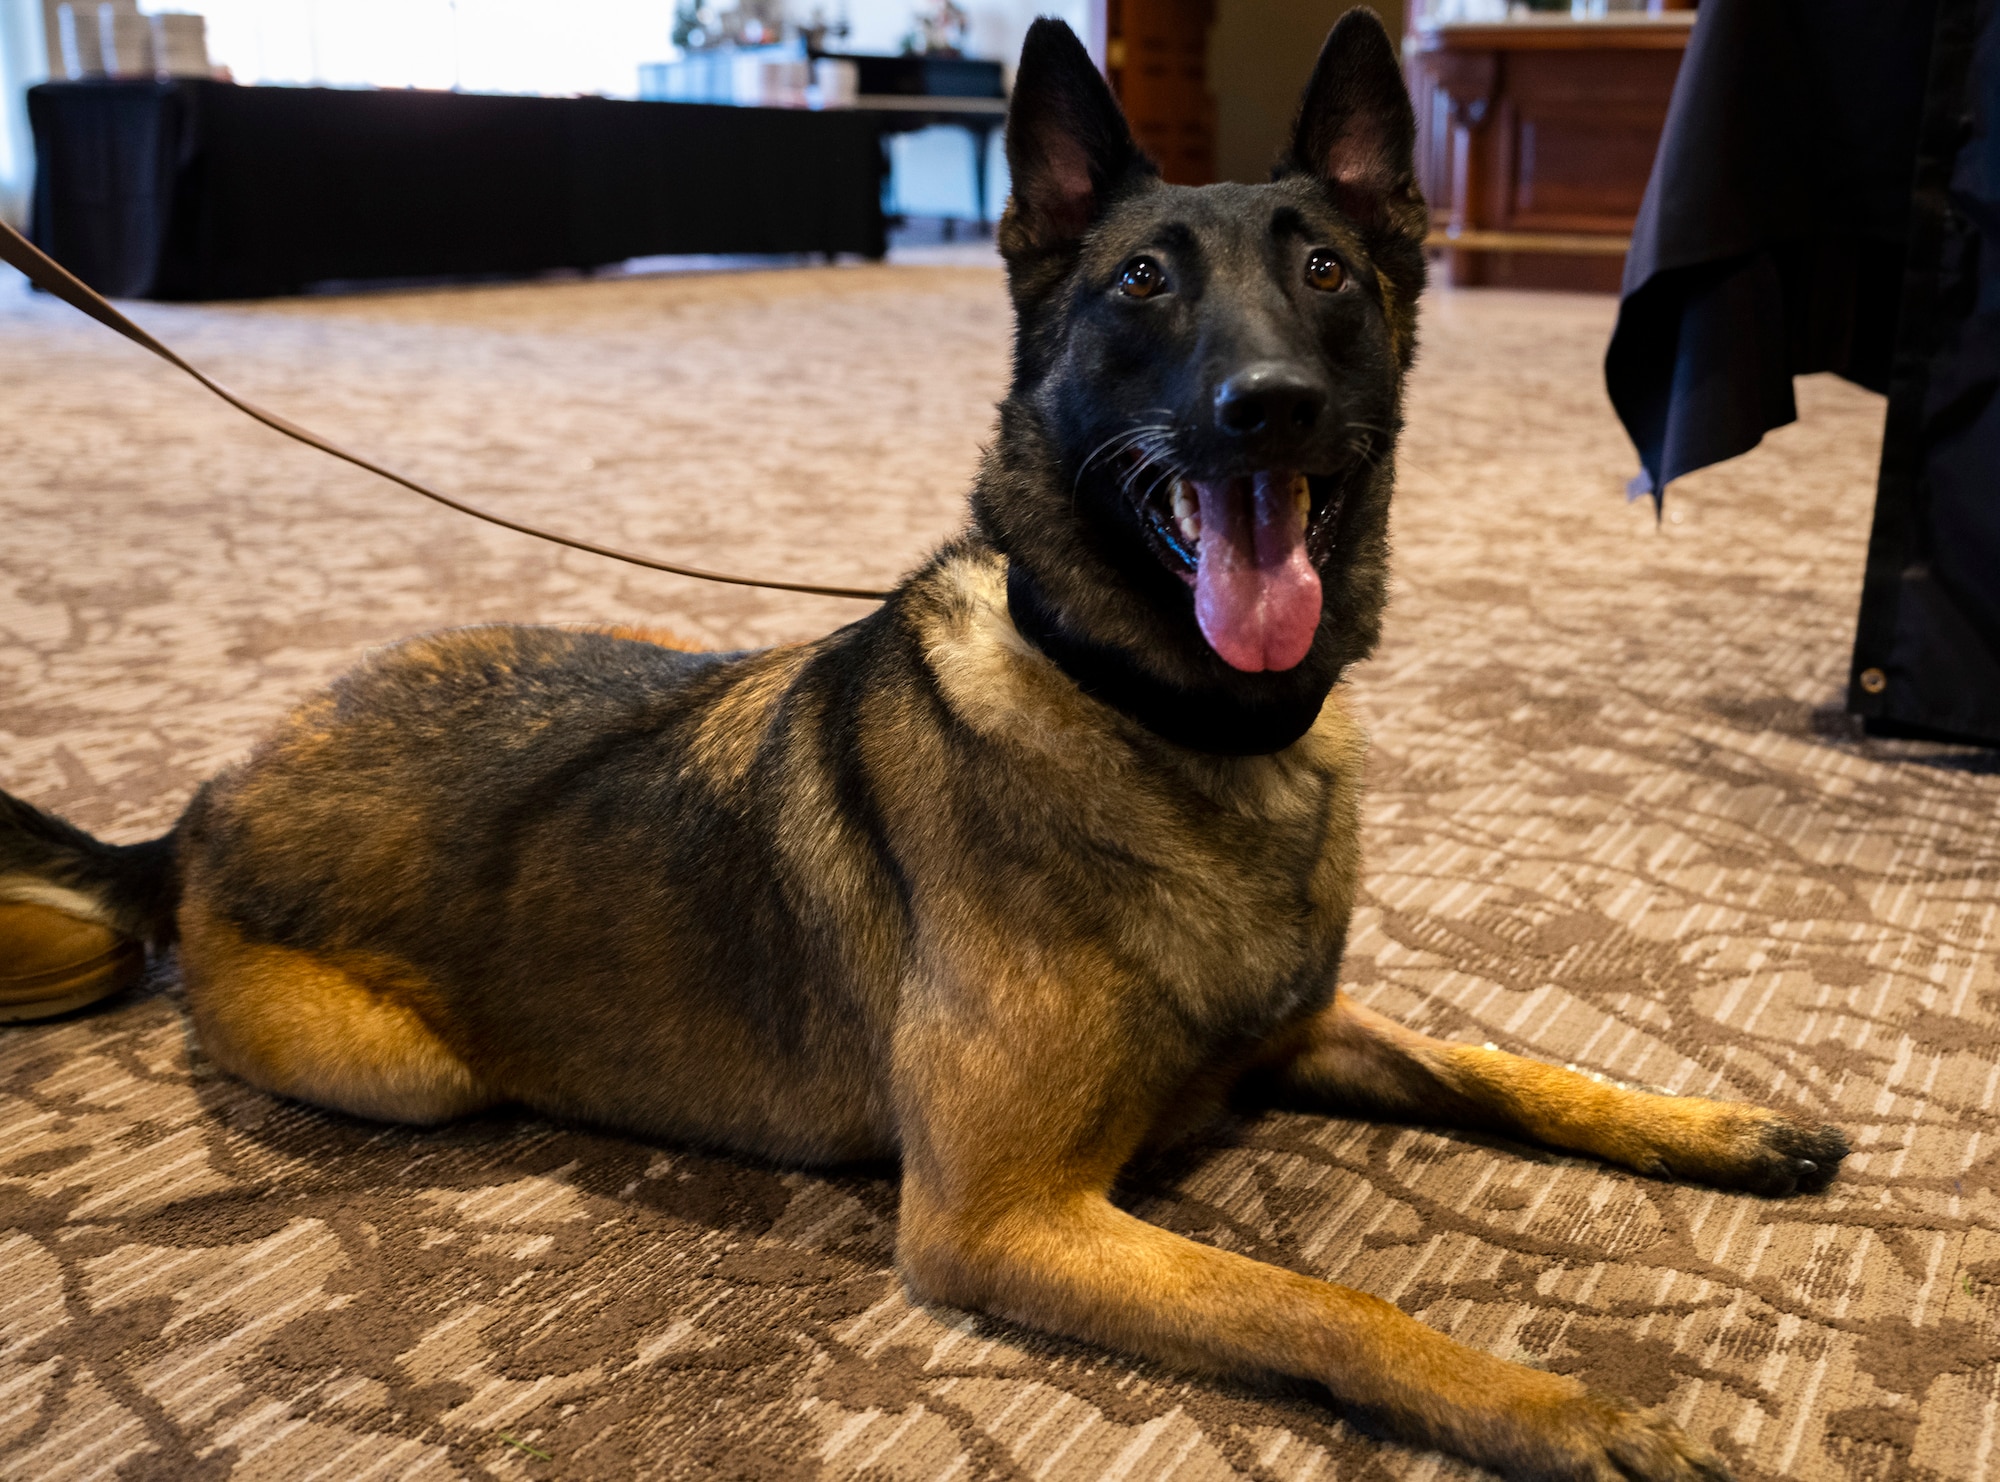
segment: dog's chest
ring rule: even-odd
[[[955,717],[979,740],[952,762],[941,757],[929,791],[910,801],[934,812],[944,797],[972,790],[981,803],[940,841],[958,864],[977,858],[982,894],[1003,906],[1008,935],[1118,966],[1133,991],[1154,997],[1154,1008],[1205,1040],[1261,1036],[1329,996],[1355,888],[1361,735],[1335,697],[1307,737],[1273,756],[1214,757],[1165,744],[1085,694],[1014,630],[998,578],[983,562],[945,572],[956,598],[926,627],[925,657]]]
[[[1146,975],[1185,1024],[1226,1038],[1263,1036],[1328,996],[1351,904],[1349,856],[1354,842],[1340,830],[1342,778],[1305,767],[1265,766],[1274,775],[1259,780],[1252,797],[1172,799],[1173,806],[1130,811],[1172,819],[1136,850],[1132,885],[1117,895],[1116,937],[1146,965]]]

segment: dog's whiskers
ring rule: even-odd
[[[1083,475],[1100,461],[1117,458],[1150,438],[1164,437],[1171,439],[1173,428],[1170,421],[1137,421],[1113,433],[1097,446],[1079,465],[1072,487],[1072,499],[1077,494]],[[1144,409],[1135,416],[1142,418],[1171,418],[1171,408],[1154,407]],[[1129,492],[1129,473],[1118,475],[1118,482]]]
[[[1390,445],[1390,437],[1386,430],[1370,423],[1349,423],[1349,429],[1343,440],[1343,451],[1351,457],[1363,468],[1372,468],[1380,464]]]
[[[1133,442],[1132,447],[1140,456],[1139,462],[1129,468],[1121,479],[1121,484],[1128,496],[1133,495],[1136,481],[1144,474],[1143,492],[1136,497],[1150,500],[1163,485],[1185,476],[1185,467],[1175,455],[1172,429],[1155,429]]]

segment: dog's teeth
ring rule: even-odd
[[[1183,538],[1192,546],[1199,543],[1201,528],[1201,520],[1198,501],[1187,480],[1177,480],[1174,485],[1172,503],[1175,522]]]
[[[1297,511],[1301,517],[1308,517],[1310,513],[1311,490],[1308,477],[1302,474],[1294,476],[1292,488]]]

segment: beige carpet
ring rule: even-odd
[[[1801,386],[1804,420],[1749,457],[1679,486],[1667,525],[1618,497],[1633,462],[1599,390],[1609,301],[1491,294],[1432,300],[1397,515],[1400,578],[1384,651],[1353,683],[1375,734],[1367,885],[1347,979],[1360,997],[1425,1027],[1668,1087],[1807,1107],[1850,1128],[1858,1151],[1829,1195],[1781,1204],[1652,1182],[1567,1158],[1431,1132],[1272,1116],[1159,1184],[1141,1207],[1176,1230],[1378,1292],[1465,1340],[1663,1407],[1754,1479],[2000,1479],[2000,775],[1988,754],[1859,740],[1837,710],[1862,567],[1881,403],[1836,382]],[[66,1023],[0,1031],[0,1478],[354,1478],[1445,1479],[1473,1472],[1357,1434],[1311,1395],[1204,1381],[905,1299],[893,1278],[894,1178],[788,1172],[519,1119],[488,1118],[428,1134],[364,1124],[263,1097],[216,1075],[189,1041],[166,970],[144,994]],[[535,518],[702,561],[847,581],[888,579],[952,526],[1007,363],[1005,302],[991,268],[891,266],[578,283],[137,313],[230,383],[443,483]],[[0,293],[0,784],[122,840],[165,828],[196,782],[370,644],[438,625],[497,619],[646,621],[732,647],[808,634],[855,615],[852,605],[714,589],[618,568],[483,528],[269,436],[95,326],[6,285]]]

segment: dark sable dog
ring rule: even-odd
[[[1356,885],[1361,738],[1332,686],[1375,642],[1384,589],[1391,460],[1423,277],[1410,107],[1380,23],[1357,10],[1327,40],[1278,179],[1265,186],[1168,187],[1158,180],[1075,38],[1046,20],[1027,39],[1007,138],[1015,191],[1000,233],[1019,321],[1014,379],[972,498],[972,523],[872,615],[817,642],[737,656],[683,654],[633,636],[500,626],[440,634],[380,654],[294,714],[248,761],[207,785],[167,840],[115,850],[10,800],[0,818],[0,869],[12,890],[158,941],[177,933],[189,1004],[206,1052],[259,1087],[365,1116],[426,1124],[509,1101],[563,1117],[804,1164],[896,1155],[904,1167],[898,1261],[914,1293],[1200,1369],[1305,1376],[1400,1433],[1520,1478],[1719,1478],[1722,1466],[1663,1420],[1439,1337],[1381,1300],[1169,1235],[1106,1198],[1121,1168],[1199,1128],[1238,1089],[1299,1106],[1489,1130],[1592,1154],[1634,1169],[1775,1195],[1824,1186],[1845,1149],[1838,1133],[1753,1107],[1637,1093],[1492,1050],[1420,1037],[1349,1002],[1334,986]]]

